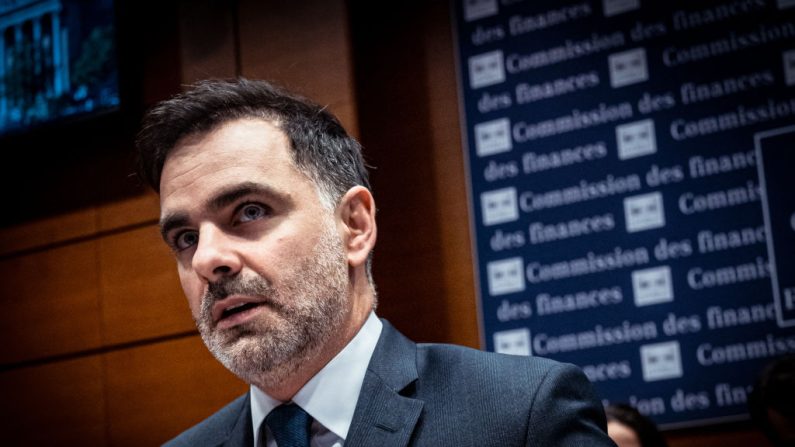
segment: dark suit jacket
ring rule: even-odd
[[[605,419],[602,408],[584,374],[576,367],[541,358],[493,354],[458,346],[412,343],[384,320],[384,327],[366,374],[345,447],[372,446],[379,447],[402,446],[576,446],[589,447],[614,446],[605,433]],[[253,442],[249,395],[243,395],[204,421],[169,442],[165,446],[252,446]]]

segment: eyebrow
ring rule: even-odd
[[[204,207],[208,209],[212,212],[216,212],[222,209],[244,197],[251,195],[259,195],[268,197],[280,202],[290,202],[290,195],[279,191],[267,185],[249,181],[233,185],[220,190],[212,197],[205,202]],[[189,224],[189,219],[186,213],[180,211],[164,215],[159,222],[160,233],[162,238],[167,241],[167,236],[172,230]]]

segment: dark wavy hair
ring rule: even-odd
[[[667,443],[665,439],[658,429],[654,422],[642,414],[632,406],[625,404],[613,404],[606,407],[605,410],[608,422],[615,421],[620,423],[630,428],[635,432],[642,447],[667,447]]]
[[[313,181],[321,194],[321,199],[327,207],[333,207],[345,192],[353,186],[360,185],[370,188],[367,169],[363,160],[361,146],[356,140],[349,136],[337,118],[320,105],[265,81],[240,78],[223,80],[205,80],[189,86],[186,91],[158,104],[145,115],[136,141],[138,175],[158,193],[161,174],[166,158],[181,138],[189,135],[205,133],[233,120],[251,118],[267,120],[279,127],[286,135],[290,143],[292,159],[296,167]]]
[[[795,355],[789,354],[774,360],[763,369],[753,388],[748,400],[748,408],[753,421],[776,446],[791,446],[795,445],[792,432],[795,432]],[[789,433],[784,433],[770,418],[769,410],[775,411],[783,420],[788,425]]]

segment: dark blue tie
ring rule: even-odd
[[[291,403],[281,405],[277,407],[269,413],[265,419],[265,423],[268,427],[276,442],[278,447],[310,447],[310,426],[312,421],[310,416],[296,404]]]

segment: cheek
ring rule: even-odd
[[[201,301],[204,291],[203,282],[198,279],[195,275],[188,274],[179,269],[179,276],[183,291],[187,299],[190,310],[194,317],[198,316],[200,313],[201,305]]]
[[[298,262],[308,255],[311,249],[311,236],[273,235],[268,237],[261,238],[247,245],[239,250],[244,267],[242,273],[244,277],[251,272],[270,281],[278,281],[282,275]]]

